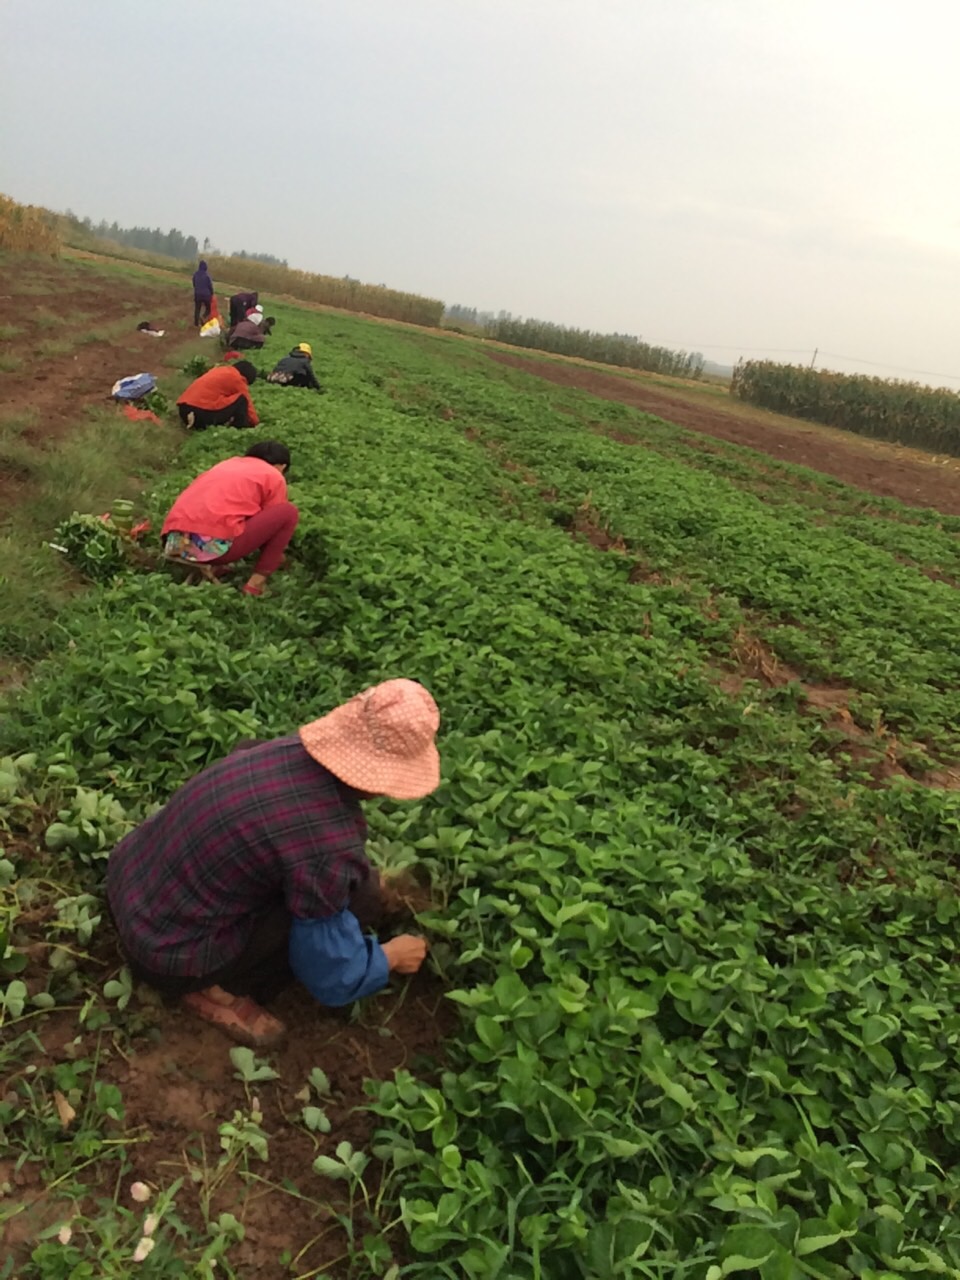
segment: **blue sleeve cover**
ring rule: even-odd
[[[290,933],[289,958],[292,971],[319,1003],[333,1007],[342,1006],[382,989],[387,983],[389,975],[388,961],[377,939],[363,935],[356,917],[347,909],[331,917],[322,919],[306,919],[294,917]]]

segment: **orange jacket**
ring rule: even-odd
[[[252,402],[246,380],[232,365],[220,365],[203,374],[187,387],[176,403],[196,408],[215,411],[226,407],[242,395],[248,403],[250,425],[255,426],[260,422]]]

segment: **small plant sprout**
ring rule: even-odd
[[[230,1059],[235,1069],[235,1077],[247,1085],[258,1082],[275,1080],[279,1078],[279,1074],[269,1064],[258,1059],[250,1048],[238,1046],[230,1050]]]
[[[301,1121],[311,1133],[327,1134],[331,1132],[331,1123],[323,1108],[310,1102],[313,1092],[321,1098],[329,1096],[331,1089],[329,1078],[321,1068],[314,1067],[308,1077],[308,1082],[295,1096],[298,1101],[304,1104],[301,1109]]]
[[[128,968],[124,965],[116,979],[109,980],[104,984],[103,993],[107,999],[116,1001],[118,1011],[122,1012],[127,1008],[133,993],[133,981],[132,976]]]
[[[355,1151],[351,1143],[343,1140],[336,1148],[336,1159],[321,1155],[317,1157],[313,1164],[314,1171],[330,1178],[355,1182],[360,1180],[369,1162],[369,1157],[361,1151]]]

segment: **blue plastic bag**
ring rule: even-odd
[[[111,396],[118,400],[138,400],[148,394],[156,388],[156,381],[153,375],[145,372],[119,379],[113,386]]]

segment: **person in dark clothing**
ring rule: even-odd
[[[194,327],[198,327],[201,323],[201,311],[204,323],[210,317],[212,300],[214,293],[213,282],[208,270],[206,261],[201,259],[197,270],[193,275],[194,303]]]
[[[216,425],[228,425],[240,428],[257,426],[259,421],[247,388],[257,379],[257,369],[250,362],[241,360],[234,365],[218,365],[202,375],[189,385],[177,401],[181,422],[189,429],[202,429]]]
[[[233,350],[256,349],[262,348],[267,334],[264,330],[264,325],[255,323],[252,319],[243,319],[227,334],[227,346]]]
[[[229,303],[229,321],[231,330],[245,318],[247,311],[255,307],[258,302],[258,292],[241,292],[231,296]]]
[[[312,363],[312,349],[309,343],[300,343],[286,356],[281,359],[267,377],[267,381],[275,384],[309,388],[318,391],[322,389],[314,373]]]

